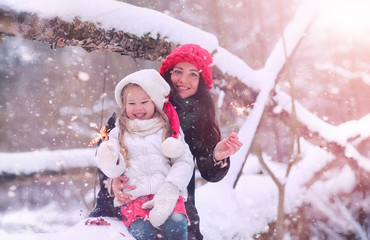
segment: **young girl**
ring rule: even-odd
[[[117,114],[116,127],[110,131],[109,140],[101,143],[97,151],[96,159],[99,168],[110,178],[116,178],[123,174],[130,179],[128,183],[137,187],[132,190],[126,190],[125,193],[132,196],[131,200],[121,206],[122,219],[131,234],[137,239],[156,239],[158,234],[162,235],[164,239],[187,239],[187,217],[184,202],[187,198],[187,187],[193,173],[194,164],[190,150],[179,132],[179,119],[171,104],[166,99],[170,91],[170,87],[157,71],[148,69],[136,72],[125,77],[118,83],[115,89],[115,98],[120,108]]]

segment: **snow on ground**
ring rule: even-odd
[[[245,168],[245,173],[241,178],[235,190],[230,185],[223,182],[215,183],[208,183],[196,189],[196,203],[201,219],[201,230],[206,239],[246,239],[250,239],[254,234],[263,232],[268,230],[268,223],[276,219],[278,196],[277,189],[271,178],[266,175],[257,174],[262,170],[256,157],[252,155],[248,158]],[[81,213],[78,207],[70,212],[63,212],[63,208],[55,206],[48,206],[36,212],[22,210],[14,214],[8,212],[1,217],[0,226],[8,226],[12,224],[34,224],[38,221],[51,222],[63,217],[70,218],[75,222],[75,226],[71,228],[61,226],[59,230],[55,225],[48,229],[52,233],[42,234],[35,234],[30,230],[22,229],[23,233],[16,233],[20,231],[9,232],[5,229],[0,229],[0,238],[13,239],[68,239],[99,239],[103,236],[109,239],[119,236],[120,232],[128,237],[122,239],[130,239],[126,229],[119,221],[112,219],[105,219],[113,225],[109,226],[85,226],[84,222],[88,212]],[[288,179],[284,179],[285,166],[274,162],[266,156],[266,162],[281,181],[287,181],[286,194],[286,212],[291,212],[303,202],[309,194],[302,185],[319,170],[326,163],[333,159],[332,155],[303,141],[302,151],[304,156],[303,160],[294,166]],[[312,191],[323,196],[328,193],[347,191],[353,188],[353,181],[348,181],[351,171],[343,169],[335,180],[341,182],[340,187],[333,188],[333,182],[317,182]],[[65,155],[80,156],[88,150],[81,149],[65,151],[62,155],[59,151],[42,154],[53,162],[59,162],[62,157],[66,166],[72,167],[79,164],[73,156],[66,160]],[[0,158],[0,165],[5,166],[6,159],[23,159],[25,155],[34,156],[34,153],[1,153]],[[37,169],[48,169],[48,165],[43,158],[39,158],[30,165],[23,162],[24,167],[30,166],[28,173]],[[8,165],[8,169],[3,168],[3,172],[13,171],[12,165]],[[94,153],[88,149],[92,155],[86,154],[85,157],[91,159]]]
[[[66,230],[54,233],[41,233],[37,234],[33,233],[23,234],[12,234],[10,235],[0,231],[0,236],[2,239],[13,240],[47,240],[51,239],[56,240],[81,240],[108,239],[120,239],[135,240],[128,232],[122,221],[116,219],[108,218],[103,218],[110,223],[110,226],[95,226],[85,225],[86,219],[80,221],[74,226]]]

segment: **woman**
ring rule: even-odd
[[[207,50],[195,44],[185,44],[173,50],[169,56],[162,63],[160,69],[160,73],[171,87],[170,99],[169,100],[175,108],[180,120],[180,125],[185,135],[185,141],[189,146],[200,173],[203,178],[210,182],[216,182],[221,180],[227,173],[229,169],[230,161],[229,157],[240,149],[242,144],[235,133],[230,134],[226,139],[221,140],[220,130],[216,122],[215,111],[211,95],[209,91],[212,87],[212,57]],[[204,239],[199,229],[199,217],[195,205],[195,182],[194,171],[191,180],[188,186],[188,199],[185,204],[190,224],[188,227],[188,239]],[[135,187],[125,184],[127,180],[124,176],[113,180],[112,186],[114,194],[119,202],[124,203],[129,200],[131,196],[123,193],[122,189],[131,189]],[[100,181],[104,191],[99,193],[96,213],[102,210],[107,212],[105,216],[113,216],[117,211],[112,208],[99,206],[99,201],[106,204],[110,202],[107,192]],[[91,217],[104,216],[100,212],[99,214],[90,214]],[[114,120],[109,120],[108,124],[114,124]]]

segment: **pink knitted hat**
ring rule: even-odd
[[[208,89],[211,89],[213,81],[212,76],[212,57],[208,51],[200,46],[196,44],[185,44],[180,46],[173,50],[169,56],[162,62],[160,69],[160,74],[163,76],[175,65],[180,62],[187,62],[193,64],[200,72]]]

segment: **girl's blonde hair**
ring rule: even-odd
[[[134,86],[139,87],[142,89],[139,84],[129,83],[128,84],[124,86],[121,92],[121,96],[122,106],[117,112],[117,114],[119,130],[118,138],[120,147],[120,152],[124,158],[127,165],[129,166],[130,164],[127,158],[128,149],[124,142],[124,136],[125,132],[132,133],[132,131],[129,126],[128,121],[130,120],[127,115],[126,111],[127,95],[127,89]],[[167,138],[171,136],[172,132],[171,126],[169,120],[167,116],[163,111],[163,110],[158,108],[153,101],[153,103],[155,107],[155,112],[152,118],[158,118],[162,124],[163,132],[162,138],[162,142]]]

